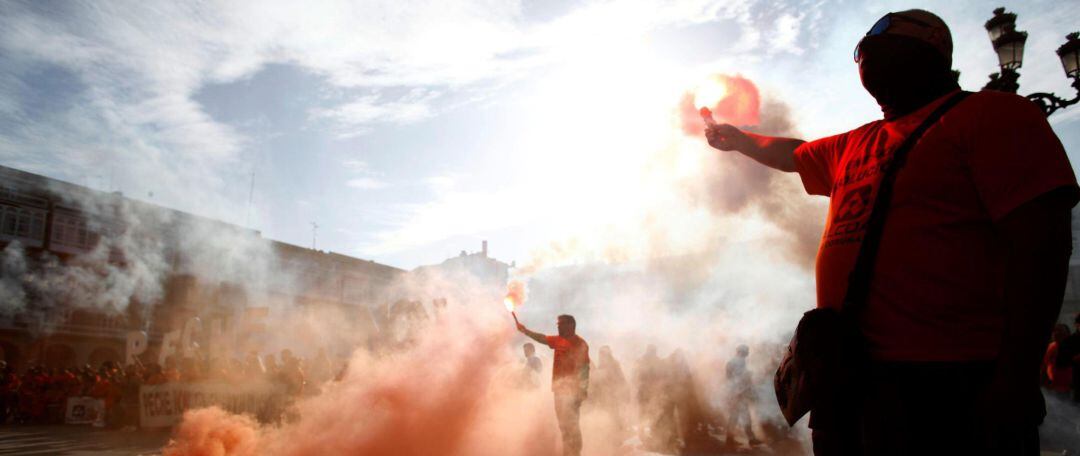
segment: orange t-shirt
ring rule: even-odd
[[[874,270],[869,299],[860,323],[874,359],[897,361],[958,361],[995,359],[1002,336],[1004,312],[1002,294],[1004,257],[993,224],[1026,202],[1063,186],[1074,189],[1074,204],[1077,182],[1065,151],[1040,110],[1024,97],[998,92],[978,92],[956,105],[929,129],[909,153],[905,166],[898,172]],[[848,277],[857,255],[884,166],[902,141],[951,93],[913,113],[891,121],[877,120],[846,133],[803,144],[794,152],[796,166],[807,193],[831,197],[828,217],[817,257],[816,274],[818,307],[839,307],[846,293]]]
[[[581,393],[587,386],[589,357],[587,343],[579,336],[575,335],[569,338],[554,335],[545,337],[547,345],[554,350],[552,382],[552,390],[556,392]]]

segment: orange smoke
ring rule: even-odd
[[[439,325],[426,326],[412,349],[377,356],[360,349],[352,357],[342,381],[324,384],[322,394],[298,401],[295,411],[300,420],[276,425],[262,425],[249,418],[233,415],[216,408],[188,412],[164,454],[170,456],[244,456],[253,455],[292,456],[349,454],[380,456],[423,456],[430,455],[465,456],[538,455],[555,454],[557,438],[550,393],[543,390],[522,391],[504,372],[515,372],[520,366],[506,348],[514,333],[507,326],[499,309],[485,308],[479,315],[462,307],[448,309]]]
[[[704,125],[698,108],[707,108],[711,110],[716,121],[720,123],[727,123],[742,127],[747,126],[756,126],[760,124],[760,100],[759,91],[752,81],[741,76],[733,76],[722,74],[716,74],[705,80],[694,89],[685,93],[679,105],[680,118],[684,132],[694,136],[701,135],[704,130]]]
[[[185,412],[180,426],[176,429],[174,437],[162,451],[163,456],[251,456],[258,454],[258,424],[249,417],[230,414],[217,406]]]

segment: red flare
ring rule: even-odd
[[[516,280],[512,280],[508,285],[507,295],[504,298],[504,304],[509,312],[513,312],[524,303],[526,296],[526,288],[523,282]]]
[[[697,136],[702,134],[706,125],[703,124],[705,108],[709,110],[714,121],[718,123],[728,123],[740,127],[757,126],[760,122],[760,96],[757,88],[752,81],[741,76],[734,76],[717,73],[694,89],[686,92],[681,100],[679,110],[682,129],[689,135]]]

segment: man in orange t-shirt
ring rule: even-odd
[[[563,454],[569,456],[581,455],[582,441],[579,422],[581,405],[587,396],[589,377],[589,363],[588,346],[584,339],[576,334],[576,320],[571,315],[559,315],[557,319],[558,335],[550,336],[528,330],[524,325],[518,323],[517,327],[520,332],[540,343],[548,346],[554,350],[552,382],[556,415],[558,420],[563,442]]]
[[[1071,247],[1070,208],[1077,203],[1078,186],[1064,149],[1036,104],[1014,94],[987,91],[971,94],[932,125],[915,145],[896,177],[865,304],[858,321],[871,361],[844,419],[820,422],[811,414],[815,454],[1038,454],[1038,426],[1045,414],[1038,383],[1041,358],[1062,302]],[[705,135],[717,149],[737,151],[771,168],[798,173],[808,194],[830,197],[830,207],[816,262],[817,307],[838,308],[843,303],[883,172],[898,146],[934,109],[960,90],[951,69],[952,44],[949,29],[938,16],[923,10],[908,10],[883,16],[857,45],[855,55],[864,88],[878,101],[885,117],[851,131],[811,142],[746,133],[730,125],[710,126]]]

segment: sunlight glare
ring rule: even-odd
[[[715,78],[711,78],[704,82],[697,87],[694,94],[694,106],[697,108],[714,108],[726,96],[728,91],[725,83]]]

